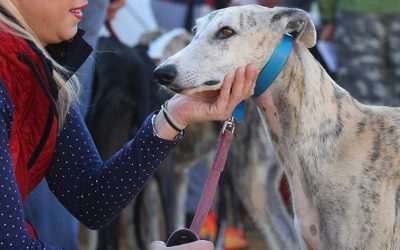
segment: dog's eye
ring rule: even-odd
[[[217,33],[217,38],[221,39],[225,39],[230,37],[236,34],[234,30],[231,27],[225,26],[221,28]]]
[[[194,26],[191,31],[193,36],[195,36],[197,31],[197,27],[195,26]]]

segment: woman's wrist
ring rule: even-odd
[[[184,130],[186,126],[184,125],[182,125],[173,118],[175,116],[171,116],[171,115],[167,108],[168,102],[168,101],[166,102],[161,107],[161,111],[160,111],[163,115],[168,124],[176,131],[179,133],[180,133]]]
[[[153,127],[155,134],[163,139],[168,140],[174,140],[178,139],[182,136],[183,132],[183,130],[180,132],[173,128],[167,120],[162,110],[155,116]]]

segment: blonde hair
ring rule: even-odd
[[[54,81],[55,81],[59,89],[56,107],[59,115],[58,120],[58,128],[61,129],[66,117],[68,111],[72,103],[78,101],[79,87],[79,82],[75,75],[73,76],[67,81],[63,79],[62,74],[68,75],[68,70],[58,64],[48,53],[40,42],[36,35],[25,20],[12,0],[1,0],[0,5],[14,20],[4,14],[5,13],[0,12],[0,29],[1,29],[32,42],[36,46],[40,49],[45,56],[47,58],[52,62],[55,69],[52,73]]]

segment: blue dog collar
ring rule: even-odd
[[[293,38],[289,34],[285,34],[282,41],[274,51],[267,63],[262,70],[259,75],[257,79],[254,93],[254,97],[261,95],[272,83],[283,69],[291,53],[293,45]]]
[[[279,74],[282,70],[286,63],[291,53],[293,45],[293,38],[289,34],[285,34],[281,42],[275,49],[270,58],[259,74],[257,79],[253,97],[256,97],[260,95],[269,87]],[[243,100],[236,108],[233,113],[234,118],[239,122],[243,120],[245,116],[244,111],[245,105]]]

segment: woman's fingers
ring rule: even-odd
[[[245,85],[246,89],[246,93],[250,96],[252,96],[254,94],[254,90],[256,83],[257,78],[258,76],[259,70],[256,69],[255,65],[251,64],[246,67],[246,83]]]
[[[230,73],[225,76],[223,84],[221,88],[220,94],[218,100],[219,98],[221,102],[225,104],[228,103],[230,96],[231,91],[233,83],[234,83],[234,75],[231,73]]]
[[[246,99],[247,98],[253,95],[254,91],[255,83],[257,76],[257,71],[254,65],[252,64],[250,64],[246,66],[245,71],[245,77],[243,89],[243,97],[244,95]]]
[[[214,246],[212,243],[212,242],[204,240],[200,240],[190,243],[178,246],[177,246],[176,250],[210,250],[214,250]]]
[[[153,241],[150,245],[150,250],[157,250],[161,249],[166,248],[166,246],[165,242],[159,241]]]
[[[214,115],[215,119],[219,119],[217,120],[223,119],[226,107],[230,99],[230,95],[232,87],[232,85],[234,81],[234,75],[231,73],[225,76],[224,81],[221,88],[220,93],[218,97],[215,102],[210,105],[210,107],[209,112]]]
[[[216,110],[217,115],[216,119],[221,120],[227,119],[231,114],[240,101],[249,97],[254,94],[255,81],[257,77],[257,71],[254,65],[250,64],[245,68],[241,67],[236,70],[234,76],[230,74],[225,77],[224,82],[222,86],[220,94],[217,100],[210,106],[215,109],[210,109],[211,113],[212,113]]]
[[[243,92],[245,80],[245,68],[243,67],[241,67],[236,70],[235,75],[234,84],[233,84],[230,98],[230,102],[233,103],[234,103],[241,99]]]
[[[164,242],[160,241],[156,241],[152,242],[150,246],[150,250],[213,250],[214,248],[213,244],[209,241],[202,240],[198,240],[198,241],[193,242],[177,246],[171,247],[166,247],[166,245]]]
[[[254,82],[256,78],[255,76],[256,72],[255,66],[251,64],[247,66],[245,67],[247,68],[239,68],[236,72],[234,84],[232,88],[232,90],[229,108],[232,112],[235,107],[239,104],[239,102],[253,95],[255,83]]]
[[[254,94],[255,88],[257,81],[259,75],[261,71],[259,69],[255,71],[253,77],[252,83],[253,85],[252,89],[253,93],[252,95]]]
[[[184,97],[178,94],[171,99],[168,108],[174,120],[183,125],[188,125],[194,123],[210,120],[226,120],[230,116],[237,105],[243,100],[253,95],[255,83],[258,73],[254,65],[247,65],[249,66],[238,68],[235,72],[226,75],[222,84],[219,95],[215,101],[200,99],[193,97]]]

